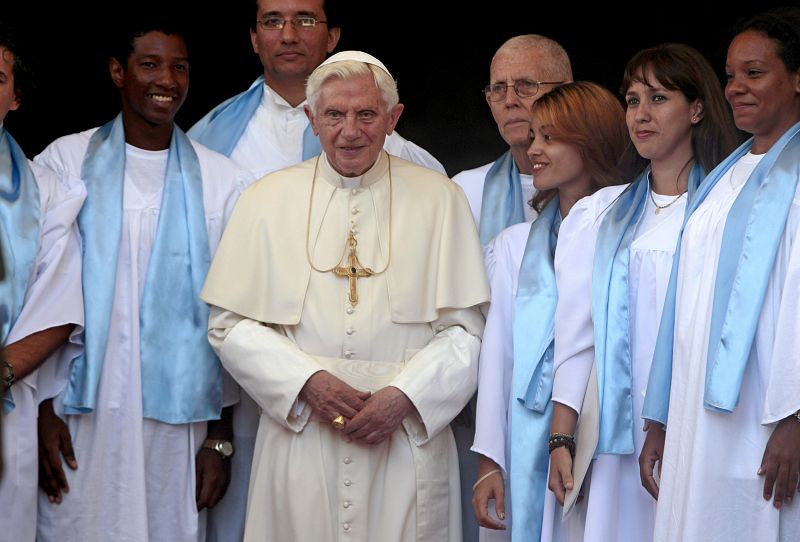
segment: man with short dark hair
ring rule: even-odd
[[[321,148],[303,111],[305,100],[305,83],[311,73],[337,46],[341,33],[336,0],[256,0],[250,31],[252,46],[264,69],[263,73],[248,90],[227,100],[212,110],[188,132],[192,138],[229,157],[252,172],[255,178],[299,162],[319,153]],[[443,166],[425,150],[394,132],[385,139],[386,151],[445,174]]]
[[[41,498],[38,541],[118,540],[196,542],[205,541],[205,511],[222,497],[228,482],[232,432],[226,407],[236,400],[224,394],[222,366],[207,342],[206,324],[209,308],[197,298],[227,216],[249,176],[227,158],[190,140],[173,121],[184,101],[190,81],[187,45],[172,19],[158,20],[147,15],[148,20],[125,20],[131,28],[119,31],[120,48],[108,62],[111,79],[120,92],[122,112],[102,127],[58,138],[35,159],[82,180],[89,195],[78,219],[82,240],[86,314],[85,351],[72,365],[66,390],[53,403],[68,427],[74,447],[62,449],[74,470],[62,475],[57,446],[59,440],[46,452],[44,466],[57,472],[56,485],[46,485],[51,502]],[[64,427],[51,404],[44,404],[39,418],[42,432]]]

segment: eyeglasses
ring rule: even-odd
[[[294,28],[298,28],[304,30],[310,30],[314,28],[319,24],[327,23],[327,21],[319,20],[312,16],[305,15],[290,18],[288,19],[278,16],[268,16],[257,20],[257,24],[264,30],[282,30],[287,22],[290,22]]]
[[[540,86],[545,84],[558,85],[565,83],[565,81],[550,82],[544,81],[533,81],[525,79],[515,80],[512,88],[518,97],[523,98],[531,98],[537,95],[540,89]],[[494,83],[487,86],[482,90],[488,102],[497,102],[505,100],[509,86],[507,83]]]

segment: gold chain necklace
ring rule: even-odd
[[[349,282],[349,302],[353,305],[358,304],[357,279],[375,275],[379,275],[387,270],[391,260],[392,252],[392,238],[391,231],[392,221],[393,191],[391,165],[391,156],[387,153],[389,181],[389,228],[388,253],[386,263],[383,269],[376,271],[362,265],[358,259],[357,250],[357,242],[352,227],[349,231],[342,254],[335,265],[327,269],[318,268],[313,262],[310,249],[310,231],[314,191],[320,156],[317,157],[313,177],[307,217],[306,252],[307,260],[312,269],[321,273],[333,272],[337,275],[348,278]],[[347,266],[340,265],[349,250]]]
[[[654,214],[658,215],[662,210],[667,208],[671,206],[677,202],[687,192],[683,192],[677,195],[673,200],[668,203],[664,205],[659,205],[655,200],[653,195],[652,182],[649,188],[649,195],[652,202],[655,207]],[[689,164],[693,161],[694,157],[692,155],[684,165],[681,169],[676,179],[676,187],[681,175]]]
[[[671,206],[679,200],[686,192],[677,195],[675,199],[664,205],[659,205],[655,200],[653,194],[652,188],[649,190],[650,198],[655,207],[654,214],[659,215],[660,211],[667,208]]]

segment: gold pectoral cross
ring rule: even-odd
[[[358,304],[358,297],[357,282],[358,278],[367,277],[375,274],[374,270],[362,266],[358,258],[356,249],[357,245],[357,241],[352,230],[348,233],[348,246],[349,250],[347,267],[339,266],[333,269],[334,273],[339,276],[346,277],[349,279],[349,293],[348,300],[353,305]]]

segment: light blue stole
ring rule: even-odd
[[[755,334],[768,283],[800,176],[800,123],[796,123],[776,142],[756,166],[730,210],[724,229],[715,284],[706,367],[704,406],[710,410],[730,412],[737,406],[741,384]],[[666,298],[642,416],[666,424],[668,415],[675,325],[675,305],[680,248],[679,239]],[[752,138],[736,150],[708,175],[686,212],[687,219],[724,175],[752,146]]]
[[[629,307],[629,275],[630,247],[634,239],[637,226],[643,215],[646,207],[650,188],[648,167],[616,200],[606,214],[600,226],[596,242],[592,281],[592,315],[594,327],[596,369],[600,410],[599,437],[596,453],[609,454],[630,454],[634,452],[634,419],[632,391],[632,358],[630,340]],[[700,166],[696,165],[690,171],[688,182],[688,197],[690,201],[705,174]]]
[[[216,107],[195,124],[187,133],[191,138],[224,155],[230,157],[235,147],[260,104],[264,93],[264,78],[262,74],[246,91],[228,99]],[[306,160],[321,153],[322,149],[318,138],[309,124],[306,128],[303,135],[303,148],[302,159]]]
[[[496,160],[486,174],[483,188],[479,232],[481,244],[486,245],[505,228],[525,221],[524,205],[519,171],[509,150]]]
[[[203,201],[202,179],[198,158],[189,139],[178,127],[173,125],[158,225],[146,276],[139,317],[140,324],[141,374],[144,417],[175,424],[219,418],[222,405],[221,366],[207,340],[208,308],[198,297],[210,264],[210,259]],[[65,399],[65,412],[75,414],[92,411],[96,407],[98,386],[106,353],[109,324],[115,293],[116,270],[121,236],[126,146],[122,116],[118,116],[92,134],[83,162],[81,176],[87,188],[87,198],[77,220],[83,241],[83,283],[85,307],[85,352],[73,362]]]
[[[557,195],[546,206],[531,227],[519,273],[513,328],[514,361],[512,377],[510,473],[510,488],[513,518],[512,541],[540,540],[541,528],[549,462],[547,443],[549,437],[552,409],[554,319],[557,297],[553,259],[561,220]]]
[[[4,128],[0,128],[0,249],[5,275],[0,284],[0,338],[4,344],[22,309],[29,281],[33,271],[39,246],[39,225],[40,201],[38,184],[24,153],[17,143]],[[3,409],[6,414],[15,408],[10,389],[3,396]]]

